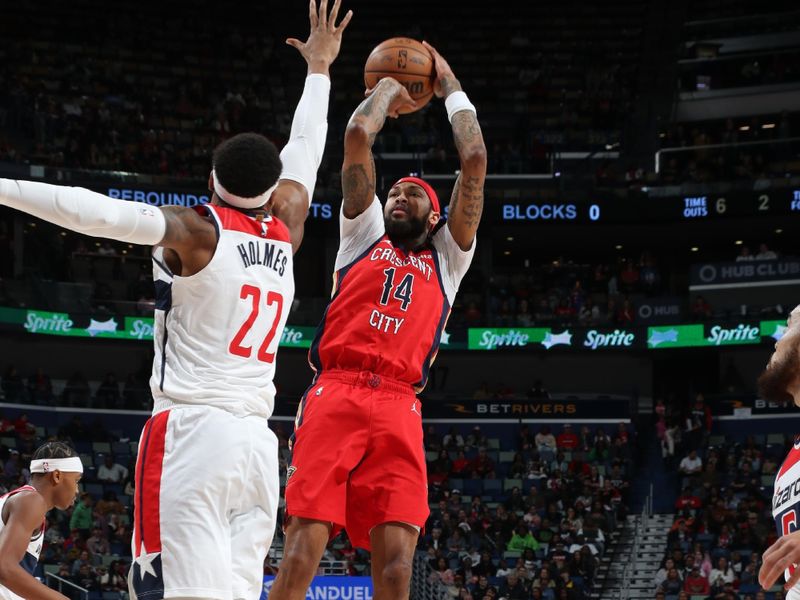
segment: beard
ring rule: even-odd
[[[411,217],[407,220],[396,220],[391,218],[391,216],[385,216],[385,229],[390,239],[394,242],[407,242],[419,239],[426,231],[427,227],[427,219]]]
[[[764,372],[760,375],[757,382],[759,392],[763,399],[773,402],[780,403],[794,402],[794,397],[789,391],[789,387],[794,385],[800,375],[799,371],[800,347],[795,346],[781,362],[768,365]]]

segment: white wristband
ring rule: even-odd
[[[448,120],[452,123],[453,116],[458,112],[466,110],[476,114],[476,108],[469,100],[464,91],[457,91],[450,94],[445,100],[445,105],[447,112]]]

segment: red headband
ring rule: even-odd
[[[409,182],[418,185],[424,189],[430,200],[434,212],[441,213],[438,197],[433,188],[426,182],[419,178],[410,176],[408,177],[404,177],[396,181],[392,187],[400,183]]]

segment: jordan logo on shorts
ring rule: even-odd
[[[420,416],[421,417],[422,416],[417,409],[417,400],[415,400],[412,405],[411,409],[411,413],[412,412]]]

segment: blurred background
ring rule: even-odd
[[[333,68],[328,140],[296,273],[297,294],[283,339],[276,381],[280,393],[272,423],[281,440],[283,478],[296,403],[312,377],[305,355],[327,301],[337,246],[342,136],[348,117],[363,97],[363,64],[372,47],[398,34],[429,41],[446,57],[477,110],[489,154],[486,202],[474,263],[462,284],[422,401],[429,463],[431,517],[417,552],[412,599],[783,598],[780,587],[761,592],[756,579],[760,554],[777,535],[770,511],[773,477],[797,431],[796,409],[759,400],[755,383],[800,296],[800,261],[797,250],[800,174],[800,11],[794,3],[729,0],[490,3],[344,1],[356,13]],[[305,2],[131,2],[24,0],[5,7],[0,22],[0,176],[88,187],[120,201],[189,205],[207,202],[211,150],[239,131],[258,131],[283,147],[305,76],[305,63],[283,39],[308,35]],[[69,439],[91,468],[77,508],[52,516],[38,575],[75,599],[112,600],[126,597],[137,437],[152,405],[149,389],[154,299],[149,248],[79,236],[5,208],[0,211],[0,493],[26,480],[29,455],[45,438]],[[442,102],[434,100],[420,111],[388,122],[374,145],[380,197],[397,177],[414,173],[429,180],[446,203],[459,165]],[[314,588],[368,594],[369,557],[341,535],[329,547]],[[266,588],[283,555],[280,530],[265,567]]]

